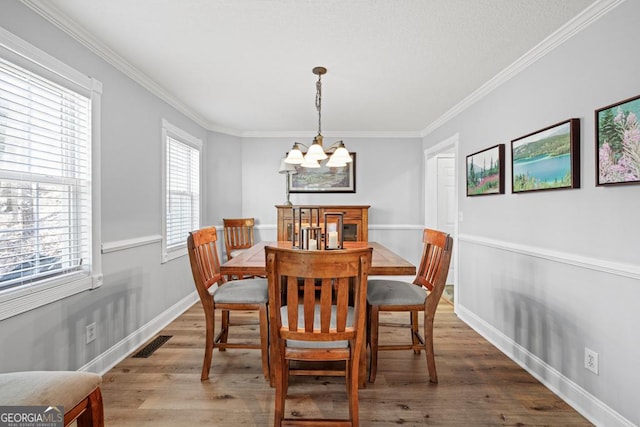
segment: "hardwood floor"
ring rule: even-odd
[[[424,354],[416,355],[409,351],[380,352],[376,383],[360,391],[360,417],[362,426],[417,425],[449,426],[590,426],[588,421],[457,318],[451,305],[443,301],[438,308],[434,340],[439,381],[437,385],[429,383]],[[205,330],[202,308],[198,303],[159,333],[173,337],[148,358],[128,357],[104,376],[102,388],[106,426],[270,426],[273,422],[274,391],[263,378],[259,350],[241,350],[215,351],[210,379],[201,383],[200,378]],[[311,416],[328,417],[346,416],[347,408],[344,380],[338,378],[292,377],[285,411]],[[258,338],[257,326],[232,328],[232,337],[250,336]],[[394,340],[397,335],[388,328],[381,328],[381,340]],[[385,312],[385,322],[399,315]],[[238,315],[252,321],[253,313]]]

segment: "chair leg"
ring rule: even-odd
[[[425,309],[424,322],[424,335],[426,359],[427,363],[430,382],[438,384],[438,381],[436,367],[435,362],[433,342],[433,317],[428,315]]]
[[[102,397],[100,388],[96,388],[87,398],[88,401],[87,406],[83,413],[80,414],[76,420],[77,427],[104,427],[104,418]]]
[[[420,347],[417,346],[422,346],[422,344],[418,338],[419,330],[418,315],[418,311],[410,311],[411,334],[412,343],[414,350],[414,354],[420,354]]]
[[[221,315],[221,329],[218,335],[214,342],[227,343],[229,331],[230,315],[229,310],[222,310]],[[220,346],[219,351],[226,351],[226,348]]]
[[[286,395],[286,383],[285,374],[288,370],[288,362],[285,361],[284,358],[280,358],[279,363],[275,363],[275,389],[274,422],[274,427],[281,427],[284,416],[284,411]]]
[[[283,411],[284,409],[284,404],[286,397],[288,394],[288,390],[290,375],[289,377],[290,369],[290,360],[289,362],[288,360],[283,362],[284,366],[283,376],[284,380],[283,385],[283,396],[282,394],[283,402]]]
[[[371,305],[367,303],[366,319],[365,321],[366,329],[366,333],[365,337],[366,343],[365,349],[371,345]]]
[[[352,427],[359,427],[359,386],[357,365],[360,361],[353,359],[346,361],[347,366],[346,377],[347,392],[349,403],[349,413]]]
[[[206,333],[205,344],[205,349],[204,358],[201,376],[201,381],[208,380],[210,371],[212,361],[212,357],[214,345],[215,321],[215,315],[212,313],[205,312]]]
[[[370,325],[370,348],[369,371],[369,382],[374,383],[375,381],[377,370],[378,346],[379,320],[379,306],[375,305],[371,306],[370,317],[369,321]]]
[[[268,321],[267,304],[261,304],[259,310],[260,335],[260,339],[261,353],[263,373],[265,378],[270,381],[271,375],[270,375],[269,352],[269,328]]]

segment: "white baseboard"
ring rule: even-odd
[[[458,303],[456,309],[456,314],[473,329],[538,380],[596,426],[617,427],[635,427],[635,425],[611,408],[555,369],[485,321]]]
[[[134,351],[150,339],[183,313],[195,303],[199,298],[196,291],[194,291],[150,321],[83,366],[78,370],[97,373],[103,375],[127,357]]]

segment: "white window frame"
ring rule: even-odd
[[[167,223],[168,218],[167,205],[167,181],[168,177],[167,162],[167,141],[169,137],[177,141],[196,149],[199,153],[199,174],[198,179],[199,185],[198,210],[198,221],[192,225],[194,229],[199,228],[202,216],[202,182],[201,175],[203,158],[202,153],[202,141],[176,126],[172,124],[166,119],[162,119],[162,179],[161,177],[162,186],[162,263],[187,255],[186,237],[183,244],[178,246],[168,247]]]
[[[102,83],[79,72],[6,30],[0,26],[0,56],[9,61],[42,77],[66,87],[89,98],[91,107],[90,125],[91,129],[91,203],[92,208],[91,223],[91,248],[92,256],[90,272],[36,281],[30,285],[11,288],[0,291],[0,320],[8,318],[87,290],[96,288],[102,285],[101,232],[100,161],[100,112],[102,88]]]

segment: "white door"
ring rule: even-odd
[[[453,135],[425,151],[425,227],[439,229],[447,232],[453,237],[454,245],[447,282],[454,285],[453,289],[454,309],[457,313],[458,292],[457,261],[457,241],[458,221],[456,156],[458,152],[458,134]]]
[[[436,229],[446,232],[455,238],[455,228],[457,212],[456,213],[455,168],[455,156],[448,153],[446,154],[439,154],[436,156],[437,168],[437,181],[436,190],[437,194],[436,221]],[[447,282],[449,284],[453,283],[454,277],[454,262],[451,262]]]

